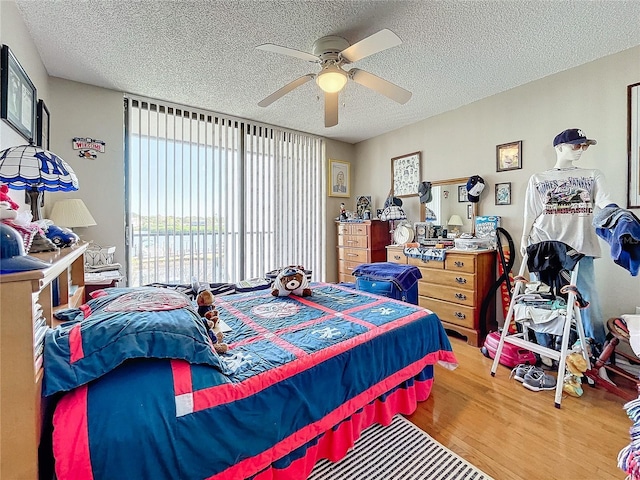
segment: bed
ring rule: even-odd
[[[273,297],[268,290],[216,297],[216,306],[222,319],[231,329],[223,339],[231,347],[225,355],[216,354],[190,299],[181,293],[159,288],[107,288],[76,311],[67,312],[69,322],[48,334],[45,343],[44,395],[57,399],[53,419],[53,450],[57,480],[130,478],[143,479],[306,479],[318,458],[342,459],[364,428],[374,423],[389,424],[394,414],[409,414],[430,395],[436,363],[452,369],[458,365],[438,316],[417,306],[334,284],[312,283],[312,297]]]

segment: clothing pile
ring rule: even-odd
[[[632,276],[638,275],[640,268],[640,219],[630,211],[619,207],[615,204],[609,204],[608,206],[597,211],[593,219],[593,224],[596,229],[596,234],[605,240],[610,245],[611,255],[613,262],[628,270]]]
[[[514,317],[515,321],[520,322],[524,326],[540,333],[545,333],[555,335],[562,335],[567,311],[566,302],[564,298],[554,295],[551,291],[551,287],[542,282],[533,282],[525,285],[525,293],[516,296],[514,306]]]
[[[629,475],[626,480],[640,480],[640,450],[639,446],[640,440],[640,399],[635,399],[623,405],[627,414],[634,423],[630,429],[631,443],[622,449],[618,455],[618,467]]]

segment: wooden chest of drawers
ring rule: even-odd
[[[356,282],[352,274],[354,268],[360,264],[386,261],[386,253],[385,246],[390,242],[389,225],[387,221],[372,220],[358,223],[342,222],[336,222],[337,228],[338,282]]]
[[[387,251],[387,262],[405,263],[419,267],[423,278],[418,282],[419,305],[435,312],[441,320],[444,327],[466,337],[469,344],[479,346],[486,334],[485,319],[480,317],[482,303],[495,279],[495,252],[490,250],[482,251],[460,251],[454,250],[447,252],[445,261],[424,261],[404,255],[402,246],[388,246]],[[487,318],[492,322],[495,316],[495,302],[491,302],[487,312]]]

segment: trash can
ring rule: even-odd
[[[418,303],[418,281],[422,276],[419,268],[415,266],[405,265],[389,262],[378,262],[358,265],[353,271],[353,274],[356,278],[356,289],[403,301],[417,305]]]

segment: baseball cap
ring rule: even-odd
[[[48,268],[49,264],[34,257],[26,255],[25,252],[22,238],[18,231],[0,221],[0,274],[5,274],[33,270]]]
[[[420,203],[429,203],[432,199],[432,194],[431,189],[432,187],[431,182],[424,181],[420,183],[418,189],[418,193],[420,197]]]
[[[477,175],[473,175],[475,176],[470,177],[468,181],[466,186],[467,194],[468,201],[475,203],[479,201],[480,194],[484,190],[485,186],[485,182],[483,178]]]
[[[560,144],[582,144],[593,145],[597,144],[597,141],[593,139],[588,139],[584,133],[581,129],[567,129],[562,132],[555,137],[553,143],[554,147]]]

